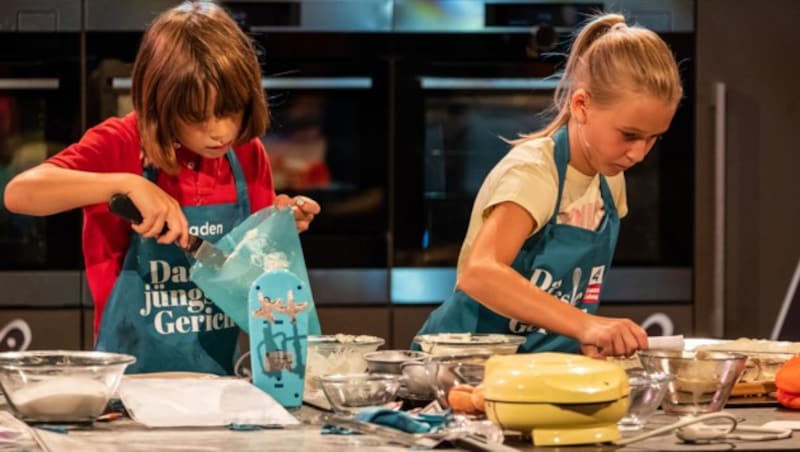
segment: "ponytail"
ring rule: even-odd
[[[674,58],[667,46],[654,32],[638,26],[627,27],[624,16],[617,14],[605,14],[591,18],[575,37],[561,78],[555,90],[552,110],[556,115],[543,129],[508,142],[518,144],[534,139],[549,136],[569,121],[571,115],[569,105],[573,93],[579,88],[585,88],[599,104],[610,103],[626,89],[646,92],[667,100],[677,102],[682,94],[679,76]]]

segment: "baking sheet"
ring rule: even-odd
[[[769,395],[763,396],[737,397],[730,397],[726,403],[725,408],[743,407],[763,407],[778,406],[779,402],[773,397]]]

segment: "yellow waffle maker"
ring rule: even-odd
[[[503,428],[531,434],[535,446],[584,444],[614,441],[621,437],[616,423],[625,415],[628,407],[629,387],[625,371],[617,365],[579,355],[560,353],[534,353],[530,354],[502,355],[494,356],[486,362],[484,383],[487,416],[496,424]]]

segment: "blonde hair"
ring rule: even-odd
[[[267,103],[261,83],[261,68],[252,42],[221,7],[206,1],[188,1],[159,15],[144,34],[134,63],[132,79],[132,98],[137,117],[141,144],[146,160],[170,174],[175,175],[179,169],[175,152],[177,120],[187,123],[203,122],[213,117],[225,117],[241,111],[243,115],[242,124],[235,142],[241,144],[265,133],[269,126]],[[208,106],[213,97],[214,105]]]
[[[564,72],[554,93],[554,109],[557,115],[541,130],[521,137],[510,143],[517,144],[533,139],[551,135],[570,120],[570,100],[576,89],[583,88],[591,95],[591,100],[601,106],[613,104],[625,92],[635,92],[648,94],[669,103],[677,104],[683,93],[679,72],[673,55],[667,45],[656,33],[643,27],[626,25],[624,16],[616,14],[605,14],[590,19],[574,39]]]

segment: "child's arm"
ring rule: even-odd
[[[647,349],[647,334],[631,320],[600,317],[586,313],[556,298],[540,289],[523,277],[510,266],[536,225],[535,221],[526,210],[513,202],[504,202],[494,208],[482,225],[458,278],[457,287],[490,309],[504,316],[534,325],[556,333],[574,338],[581,342],[584,353],[604,356],[617,355],[630,355],[638,349]],[[592,348],[597,346],[599,353]]]
[[[62,168],[48,163],[43,163],[18,175],[9,182],[5,189],[4,198],[7,210],[15,213],[40,216],[54,214],[89,205],[106,203],[114,193],[123,193],[128,195],[142,214],[143,220],[139,225],[132,225],[135,231],[145,237],[158,237],[158,243],[171,243],[177,240],[183,246],[188,246],[188,223],[177,201],[147,179],[132,173],[96,173]],[[169,231],[163,235],[160,234],[166,221],[169,226]]]
[[[40,216],[50,215],[85,206],[107,202],[114,193],[130,191],[132,186],[142,178],[130,173],[95,173],[62,168],[48,163],[43,163],[18,175],[10,181],[5,190],[5,198],[6,208],[10,211],[21,214]]]

